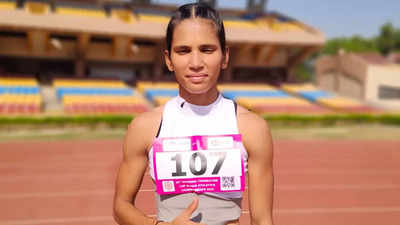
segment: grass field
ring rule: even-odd
[[[300,127],[271,127],[271,131],[274,139],[297,140],[311,140],[315,139],[330,140],[349,140],[353,139],[360,140],[400,140],[400,126],[378,125],[342,125],[344,126],[322,127],[308,127],[304,128]],[[88,127],[64,127],[62,128],[32,129],[14,129],[10,130],[6,129],[0,130],[0,141],[37,140],[43,141],[80,139],[84,140],[91,139],[122,139],[126,131],[126,128],[118,128],[98,127],[94,128]]]

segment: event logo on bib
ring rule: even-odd
[[[241,148],[242,148],[241,139],[241,135],[220,135],[216,136],[196,136],[173,138],[159,138],[154,141],[153,146],[153,157],[155,181],[158,194],[174,194],[192,192],[221,192],[244,191],[245,182],[244,177],[244,166]]]

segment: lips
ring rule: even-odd
[[[186,75],[186,76],[191,82],[196,83],[201,83],[207,76],[208,78],[208,74],[189,74],[191,75]]]

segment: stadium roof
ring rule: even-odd
[[[32,29],[36,29],[45,30],[54,33],[65,33],[69,34],[80,33],[86,33],[95,35],[128,36],[135,38],[143,38],[157,40],[164,38],[168,16],[160,12],[162,8],[152,7],[156,13],[142,13],[146,7],[136,8],[131,20],[125,21],[116,17],[98,16],[86,16],[77,14],[75,15],[59,13],[59,11],[40,14],[35,13],[31,13],[26,10],[19,9],[15,10],[0,10],[0,28],[20,31]],[[245,11],[236,10],[225,13],[225,22],[227,37],[227,41],[231,43],[250,43],[259,44],[270,43],[290,45],[323,45],[325,39],[323,33],[300,22],[276,13],[255,17],[250,15],[246,15]]]

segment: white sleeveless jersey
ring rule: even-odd
[[[194,105],[187,102],[182,98],[178,96],[170,100],[165,104],[163,112],[161,126],[157,137],[179,137],[199,135],[214,135],[235,134],[239,134],[235,105],[233,101],[225,98],[220,94],[216,100],[212,104],[205,106]],[[241,192],[226,192],[224,193],[206,193],[209,194],[227,199],[243,197]],[[148,154],[150,175],[154,180],[153,159],[153,148],[151,148]],[[247,153],[244,149],[242,153],[243,156],[246,170],[247,170]]]

